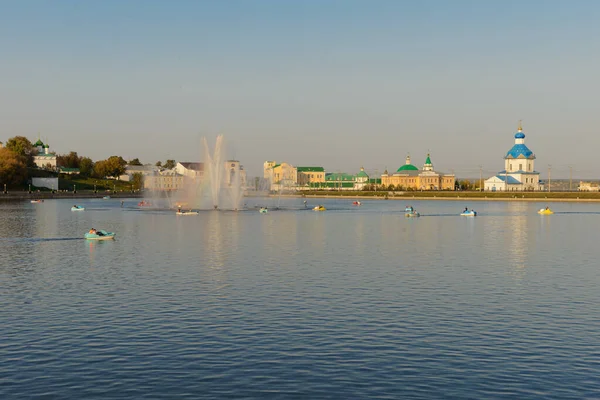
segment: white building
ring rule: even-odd
[[[197,162],[177,162],[175,167],[175,171],[179,174],[189,178],[197,179],[202,179],[204,175],[204,164]]]
[[[543,186],[539,180],[539,172],[534,170],[534,161],[536,158],[534,154],[525,144],[525,135],[520,124],[519,125],[518,131],[515,135],[515,144],[507,153],[504,158],[505,160],[505,169],[499,172],[485,181],[484,186],[484,191],[536,191],[543,190]]]
[[[230,186],[233,185],[238,185],[242,187],[242,188],[246,188],[247,184],[247,179],[246,172],[243,167],[238,160],[227,160],[225,163],[226,174],[225,179],[225,183]]]
[[[161,171],[156,171],[144,177],[144,187],[146,190],[157,191],[175,191],[184,188],[184,176],[178,173],[174,170],[163,170]]]
[[[600,186],[598,182],[588,182],[580,181],[578,189],[578,191],[596,192],[600,191]]]
[[[119,176],[119,180],[128,182],[132,180],[133,175],[136,173],[141,173],[145,177],[151,175],[160,170],[159,167],[152,165],[126,165],[126,169],[124,174]]]
[[[39,168],[56,168],[57,164],[57,158],[56,154],[50,152],[48,144],[44,144],[39,138],[34,145],[37,151],[37,154],[33,156],[35,165]]]

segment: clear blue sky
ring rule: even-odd
[[[362,164],[369,172],[398,169],[409,151],[415,164],[421,166],[429,149],[436,169],[477,177],[480,163],[488,175],[503,168],[502,156],[511,147],[518,120],[522,118],[528,145],[537,155],[537,168],[545,175],[551,163],[554,176],[567,176],[570,163],[578,176],[599,178],[600,114],[600,1],[511,0],[333,1],[264,1],[136,0],[68,1],[0,0],[0,141],[16,134],[36,138],[38,131],[58,153],[73,150],[96,159],[116,154],[149,162],[170,158],[191,161],[200,159],[200,137],[224,133],[228,140],[230,156],[240,159],[252,176],[261,172],[263,160],[273,159],[299,165],[321,165],[330,171],[357,172]]]

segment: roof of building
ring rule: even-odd
[[[179,162],[179,164],[180,164],[187,169],[192,170],[199,171],[203,171],[204,169],[204,163],[196,162]]]
[[[297,169],[298,172],[324,172],[324,168],[322,167],[300,167],[301,166],[297,167]]]
[[[418,168],[415,166],[411,164],[407,164],[403,165],[399,168],[398,168],[397,172],[406,171],[418,171]]]
[[[515,139],[523,139],[525,138],[525,134],[521,131],[519,131],[514,135]]]
[[[426,157],[425,165],[429,165],[433,164],[431,162],[430,156],[431,155],[427,154],[427,159]]]
[[[398,168],[397,171],[397,172],[406,171],[418,171],[418,168],[415,166],[411,164],[410,155],[407,155],[406,159],[405,164]]]
[[[357,177],[364,177],[368,178],[369,177],[367,173],[365,172],[363,167],[362,166],[359,172],[356,176]]]
[[[501,180],[501,181],[506,182],[509,184],[521,184],[521,182],[514,178],[515,177],[504,175],[497,175],[495,176]]]
[[[392,175],[409,176],[417,176],[421,173],[418,169],[414,168],[416,169],[400,169]]]
[[[535,159],[535,156],[533,152],[524,144],[515,144],[507,153],[505,157],[506,158],[520,158]]]
[[[325,177],[326,182],[327,181],[351,181],[355,180],[355,176],[350,174],[344,173],[327,173]]]
[[[42,146],[44,146],[44,143],[40,140],[42,139],[38,139],[34,144],[35,147]]]
[[[511,171],[501,170],[503,171],[499,171],[498,174],[513,174],[532,175],[538,175],[541,173],[537,171],[528,172],[521,170],[515,171]]]

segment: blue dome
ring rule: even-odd
[[[515,144],[507,153],[505,158],[518,158],[521,156],[525,157],[523,158],[528,158],[535,159],[535,156],[531,150],[524,144]]]
[[[525,138],[525,134],[522,132],[520,131],[515,134],[515,139],[523,139]]]

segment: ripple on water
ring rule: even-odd
[[[0,398],[279,398],[540,398],[575,399],[600,397],[597,375],[600,361],[599,299],[593,235],[596,223],[594,214],[559,215],[541,220],[532,207],[482,202],[478,210],[482,218],[468,221],[453,217],[453,202],[425,202],[413,205],[426,214],[445,215],[412,220],[394,214],[405,204],[367,201],[359,210],[332,200],[327,214],[292,210],[295,199],[290,199],[290,210],[270,213],[199,213],[198,218],[181,220],[166,214],[122,212],[118,204],[75,216],[70,213],[68,203],[45,201],[44,207],[12,206],[11,213],[0,213],[0,302]],[[118,239],[110,244],[65,239],[78,237],[92,224],[119,232]]]

